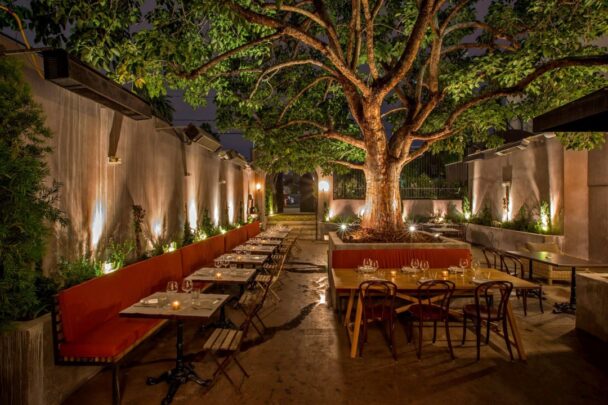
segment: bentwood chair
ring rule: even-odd
[[[381,325],[383,334],[388,343],[394,359],[397,360],[394,330],[395,328],[395,302],[397,287],[393,282],[381,280],[374,280],[372,281],[364,281],[359,286],[359,295],[362,301],[362,337],[360,347],[360,355],[363,356],[363,347],[367,339],[368,328],[370,323],[378,323]]]
[[[501,270],[512,276],[524,278],[524,266],[520,258],[505,252],[501,252]],[[539,299],[539,305],[541,313],[544,313],[543,302],[543,296],[542,285],[538,284],[537,289],[515,289],[518,298],[521,296],[523,300],[524,315],[527,316],[527,298],[530,293],[535,292]]]
[[[409,319],[407,320],[408,342],[410,342],[413,332],[412,323],[417,321],[418,329],[418,339],[417,358],[421,358],[423,334],[423,328],[425,323],[433,323],[433,336],[432,343],[436,342],[437,323],[444,323],[446,336],[451,357],[455,359],[452,346],[449,327],[449,305],[456,285],[453,282],[446,280],[430,280],[420,284],[416,293],[417,302],[410,307],[408,311]]]
[[[485,247],[485,246],[481,248],[484,257],[486,262],[486,266],[489,268],[500,269],[502,264],[501,257],[501,253],[497,249],[490,247]]]
[[[511,360],[513,360],[511,345],[508,334],[507,315],[507,306],[513,287],[512,283],[505,281],[490,281],[476,286],[475,293],[475,303],[465,305],[463,309],[463,330],[462,345],[466,340],[467,320],[469,317],[475,321],[476,340],[477,350],[477,360],[481,359],[480,358],[481,330],[482,322],[486,321],[487,331],[485,342],[489,342],[492,321],[498,323],[502,322],[503,333],[505,341]]]

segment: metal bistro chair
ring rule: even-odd
[[[423,328],[425,322],[433,322],[433,337],[432,341],[434,344],[436,340],[437,322],[443,322],[445,326],[446,336],[451,357],[455,359],[452,346],[449,327],[449,304],[455,288],[455,284],[447,280],[432,280],[421,283],[416,292],[417,299],[417,303],[413,304],[408,310],[409,315],[407,332],[408,343],[411,341],[413,320],[418,322],[418,341],[417,356],[420,360],[422,349]]]
[[[507,274],[524,279],[524,266],[520,258],[509,254],[505,252],[501,252],[501,270],[506,272]],[[538,295],[539,301],[539,305],[541,313],[544,313],[543,302],[543,294],[542,285],[538,284],[536,289],[515,289],[518,298],[521,296],[523,300],[524,315],[527,316],[527,299],[529,294],[534,291]]]
[[[389,281],[377,280],[365,281],[359,285],[359,295],[362,301],[362,321],[363,335],[360,346],[360,354],[363,355],[363,346],[367,339],[367,335],[369,323],[380,323],[382,326],[382,331],[389,344],[393,358],[397,360],[394,332],[395,324],[395,310],[394,306],[397,289],[396,285]]]
[[[511,360],[513,360],[511,345],[508,335],[507,315],[506,317],[508,301],[512,291],[513,287],[512,283],[505,281],[491,281],[478,285],[475,290],[475,303],[465,305],[463,309],[463,331],[462,344],[464,344],[466,337],[466,332],[467,318],[475,319],[477,352],[477,360],[480,359],[481,329],[482,322],[485,321],[487,325],[486,345],[489,341],[491,328],[491,322],[502,322],[503,334]]]

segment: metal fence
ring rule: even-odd
[[[400,181],[400,191],[403,199],[461,199],[466,190],[457,184],[449,184],[446,179],[445,165],[455,158],[444,155],[423,155],[405,167],[401,174]],[[334,174],[334,182],[333,199],[364,199],[366,188],[365,176],[362,171],[355,170],[342,174]]]

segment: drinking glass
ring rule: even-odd
[[[189,293],[191,292],[193,288],[193,284],[192,280],[188,279],[184,279],[182,282],[182,291]]]
[[[196,288],[194,289],[192,289],[191,296],[191,302],[192,306],[194,309],[198,309],[200,304],[200,289]]]
[[[419,263],[421,270],[425,273],[427,273],[429,269],[429,264],[428,260],[420,260]]]
[[[412,258],[410,264],[411,268],[416,269],[418,269],[420,265],[420,263],[419,259],[416,258]]]
[[[459,261],[459,266],[461,269],[462,270],[460,275],[462,276],[460,277],[464,277],[466,268],[469,267],[469,263],[468,259],[464,258],[460,258]]]
[[[176,281],[169,281],[167,284],[166,292],[170,294],[174,294],[178,292],[178,282]]]
[[[214,260],[214,265],[217,269],[218,268],[222,267],[222,260],[218,258]]]

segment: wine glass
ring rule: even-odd
[[[477,276],[480,266],[480,262],[477,260],[473,260],[471,263],[471,269],[473,273],[473,276]]]
[[[186,292],[184,293],[189,293],[191,292],[193,288],[193,284],[192,280],[188,279],[184,279],[182,282],[182,291]]]
[[[178,292],[178,282],[176,281],[170,281],[167,283],[166,292],[169,294],[174,294]]]
[[[461,276],[464,277],[465,270],[469,265],[469,260],[465,258],[460,258],[459,261],[459,266],[461,269]]]
[[[428,273],[429,268],[429,264],[428,260],[420,260],[419,263],[421,271],[422,269],[423,274],[427,275]]]
[[[214,265],[217,269],[218,268],[222,267],[222,260],[219,258],[218,258],[214,260]]]
[[[412,258],[410,262],[410,264],[411,268],[416,269],[418,269],[420,265],[420,263],[419,259],[415,258]]]

